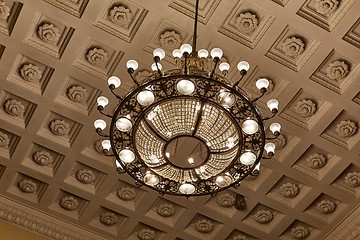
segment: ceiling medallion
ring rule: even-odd
[[[100,113],[111,119],[109,134],[104,132],[107,125],[106,121],[99,119],[94,122],[97,133],[107,139],[102,141],[103,152],[108,156],[115,156],[118,173],[125,172],[135,179],[138,186],[145,185],[163,194],[188,196],[213,195],[231,186],[238,187],[241,181],[254,171],[258,171],[261,158],[268,159],[274,155],[275,145],[272,141],[279,136],[281,125],[273,122],[267,130],[265,121],[275,116],[278,111],[278,100],[272,99],[266,103],[271,112],[266,118],[256,106],[256,102],[267,92],[269,81],[264,78],[257,80],[256,85],[260,92],[258,97],[252,98],[242,89],[238,85],[251,66],[245,61],[240,61],[237,66],[241,78],[234,83],[225,77],[231,65],[221,61],[223,53],[221,49],[215,48],[210,51],[214,66],[207,67],[208,50],[196,50],[198,7],[198,0],[196,4],[193,44],[184,44],[172,53],[178,68],[171,70],[163,71],[160,62],[165,56],[165,51],[159,48],[153,50],[154,62],[151,67],[154,72],[140,82],[133,75],[139,64],[134,60],[128,60],[127,71],[136,85],[125,97],[117,95],[115,90],[122,83],[118,77],[113,76],[108,79],[110,91],[117,97],[118,105],[111,115],[104,112],[104,108],[110,101],[101,95],[97,100]],[[215,73],[218,66],[221,74]]]

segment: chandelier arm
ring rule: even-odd
[[[213,61],[214,61],[215,65],[214,63],[214,67],[212,71],[211,70],[210,78],[213,78],[215,71],[217,66],[220,61],[221,60],[217,57],[215,57]]]
[[[279,135],[275,135],[271,137],[267,137],[264,139],[269,140],[273,140],[277,139]]]
[[[189,55],[190,54],[186,52],[183,54],[184,60],[184,74],[187,75],[188,73],[188,68],[187,63],[188,65],[187,60]]]
[[[110,88],[111,93],[118,99],[121,101],[124,99],[117,94],[115,92],[113,88]]]
[[[99,136],[105,137],[109,137],[109,135],[103,133],[102,129],[100,128],[96,128],[96,131]]]
[[[107,117],[112,118],[113,116],[109,114],[107,114],[103,112],[104,108],[105,107],[99,106],[97,108],[99,112],[103,115]]]
[[[155,66],[156,64],[157,71],[160,76],[164,75],[163,74],[159,67],[158,62],[159,61],[155,61]]]
[[[235,83],[233,86],[233,87],[237,87],[237,86],[244,77],[246,74],[245,72],[245,74],[241,74],[241,75],[240,79],[236,82]]]
[[[252,100],[251,103],[254,103],[265,95],[266,91],[266,88],[262,88],[261,90],[261,94],[257,97]]]
[[[196,49],[197,41],[196,43],[197,39],[197,31],[198,17],[199,1],[200,0],[196,0],[195,12],[194,23],[194,27],[193,40],[193,44],[192,48],[193,46],[192,56],[195,57],[196,57],[196,53],[197,53]]]
[[[275,109],[272,111],[272,115],[269,116],[261,119],[264,121],[269,120],[270,119],[276,116],[276,115],[278,111],[279,110]]]
[[[134,70],[133,68],[128,68],[127,71],[134,82],[137,86],[141,86],[140,85],[137,81],[133,76]]]
[[[116,156],[112,153],[109,153],[109,150],[105,149],[103,149],[103,155],[109,157],[111,157]]]

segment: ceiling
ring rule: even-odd
[[[257,96],[255,81],[262,76],[271,80],[271,90],[258,104],[263,109],[268,98],[277,98],[280,103],[279,115],[274,119],[281,123],[283,132],[276,144],[276,157],[263,162],[258,176],[243,181],[239,189],[228,189],[214,197],[207,196],[192,198],[162,196],[147,187],[137,188],[130,177],[116,172],[113,159],[101,155],[100,137],[94,132],[93,121],[101,116],[96,109],[96,98],[102,94],[111,100],[109,110],[116,106],[116,100],[107,89],[107,77],[114,75],[121,77],[122,85],[119,94],[125,94],[133,85],[125,66],[127,59],[137,59],[140,66],[135,75],[138,79],[147,75],[152,61],[152,49],[163,47],[168,55],[162,62],[164,70],[174,68],[171,51],[182,43],[191,43],[195,0],[100,0],[0,0],[0,219],[51,239],[161,239],[165,240],[220,239],[358,239],[360,218],[360,131],[360,64],[360,1],[350,0],[222,0],[200,0],[198,47],[203,48],[221,47],[224,52],[224,58],[231,66],[228,77],[235,82],[240,76],[235,66],[238,61],[246,59],[252,66],[240,85],[253,96]],[[247,208],[238,211],[233,205],[236,194],[244,195]]]

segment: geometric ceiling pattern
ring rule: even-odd
[[[157,192],[145,187],[137,188],[130,176],[116,173],[114,159],[101,155],[101,139],[94,130],[93,121],[101,116],[96,110],[96,97],[103,95],[111,99],[109,109],[116,107],[116,100],[108,90],[106,78],[112,75],[119,76],[123,83],[119,93],[124,94],[134,85],[127,74],[125,64],[128,59],[137,59],[140,67],[134,75],[139,79],[149,74],[153,48],[162,47],[168,55],[162,62],[164,69],[175,68],[170,51],[192,40],[194,0],[102,0],[0,0],[0,219],[51,239],[119,239],[162,240],[223,239],[235,240],[256,239],[355,239],[359,237],[360,167],[360,0],[284,0],[240,1],[200,0],[198,47],[209,49],[220,46],[224,51],[223,60],[231,65],[228,76],[234,83],[240,76],[234,66],[240,60],[247,60],[252,66],[240,85],[253,96],[257,94],[255,81],[263,76],[270,80],[269,92],[257,104],[264,109],[269,98],[278,98],[281,105],[276,120],[281,123],[283,132],[276,141],[276,156],[262,162],[259,176],[245,179],[238,189],[232,188],[213,196],[191,197],[160,196]],[[242,210],[235,208],[234,203],[241,194],[247,203]]]

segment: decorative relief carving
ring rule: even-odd
[[[89,184],[94,182],[96,178],[96,175],[91,170],[87,169],[82,169],[78,171],[77,172],[76,176],[79,181],[85,184]]]
[[[243,235],[239,235],[232,238],[234,239],[231,240],[247,240],[249,239],[245,236]]]
[[[234,205],[235,201],[235,196],[232,196],[234,195],[227,193],[222,194],[218,195],[217,200],[217,202],[220,206],[225,207],[232,207]]]
[[[318,203],[317,204],[316,208],[319,212],[323,214],[327,214],[331,213],[335,210],[336,206],[336,204],[332,201],[328,200],[324,200]]]
[[[244,12],[246,13],[241,13],[235,20],[235,25],[240,32],[251,35],[258,26],[259,21],[256,15],[251,13],[252,12]]]
[[[330,15],[337,9],[339,2],[336,0],[315,0],[314,5],[315,10],[319,13],[325,16],[329,16]]]
[[[285,136],[281,134],[278,136],[279,137],[271,141],[275,144],[275,147],[278,151],[278,149],[282,149],[286,144],[287,140]]]
[[[6,21],[8,17],[10,14],[10,9],[4,1],[0,1],[0,19]]]
[[[4,110],[10,115],[18,117],[22,117],[25,111],[25,107],[24,106],[21,102],[14,99],[9,99],[5,102],[4,106]]]
[[[108,226],[112,226],[116,224],[118,222],[118,218],[115,214],[115,213],[110,212],[106,212],[102,214],[101,214],[100,218],[100,222]]]
[[[87,100],[89,96],[88,92],[87,92],[86,88],[83,87],[79,85],[75,85],[77,86],[73,86],[68,89],[67,95],[69,99],[76,103],[85,103]]]
[[[101,66],[105,65],[105,64],[108,60],[108,54],[104,49],[98,48],[91,48],[87,53],[86,57],[88,62],[93,65],[97,66]]]
[[[132,20],[132,14],[129,9],[124,6],[120,5],[118,6],[114,6],[109,12],[108,16],[109,20],[115,24],[119,25],[123,27],[127,26]]]
[[[286,183],[281,186],[280,186],[279,190],[281,195],[288,198],[292,198],[296,196],[299,192],[299,186],[293,183]]]
[[[303,117],[308,117],[313,116],[317,109],[315,102],[314,102],[311,100],[307,99],[303,99],[303,100],[298,101],[295,106],[295,109],[296,113]]]
[[[70,125],[66,122],[63,120],[56,119],[51,122],[49,126],[51,132],[56,135],[59,136],[63,136],[68,135],[68,134],[70,130]]]
[[[270,223],[268,222],[272,221],[273,217],[274,217],[273,213],[267,210],[261,210],[257,212],[255,216],[255,220],[259,223],[263,224]]]
[[[79,205],[79,203],[77,199],[71,196],[65,196],[67,197],[63,197],[60,201],[60,203],[61,207],[65,209],[70,211],[74,211]]]
[[[39,37],[42,41],[56,45],[59,40],[60,36],[61,36],[60,31],[59,29],[52,24],[50,24],[46,23],[38,27],[38,32],[37,32]]]
[[[349,71],[349,67],[348,64],[343,61],[335,61],[331,63],[330,63],[326,70],[326,74],[330,79],[339,81],[347,75]]]
[[[168,31],[163,32],[160,36],[160,43],[164,48],[171,49],[175,49],[179,48],[182,42],[182,40],[181,36],[177,32],[168,30]]]
[[[144,71],[140,71],[136,73],[135,77],[138,81],[139,82],[141,83],[142,82],[152,74],[147,70],[142,70]]]
[[[42,77],[42,72],[36,65],[30,64],[23,64],[20,70],[20,74],[23,79],[29,82],[39,82]]]
[[[36,183],[28,179],[24,179],[20,181],[18,185],[20,190],[23,192],[28,193],[32,193],[36,192],[37,188],[38,187]]]
[[[141,230],[137,233],[137,235],[140,240],[154,240],[156,237],[155,231],[152,230],[147,228],[145,228]]]
[[[94,148],[99,154],[103,154],[102,140],[99,140],[94,143]]]
[[[0,132],[0,147],[3,148],[8,148],[10,141],[10,140],[7,134],[3,133],[4,132]]]
[[[327,162],[327,158],[322,154],[312,154],[314,155],[310,155],[306,160],[307,166],[314,169],[319,169],[323,167],[326,163]]]
[[[301,53],[303,53],[305,45],[302,39],[301,38],[293,37],[288,37],[290,38],[285,39],[282,44],[282,50],[286,55],[294,58],[298,57]]]
[[[211,222],[211,221],[204,219],[202,220],[198,220],[195,224],[195,229],[199,232],[204,233],[208,233],[212,231],[214,227],[214,226]]]
[[[348,173],[345,177],[345,183],[351,187],[359,187],[360,185],[360,172],[352,172]]]
[[[349,120],[346,120],[342,121],[336,126],[336,130],[335,130],[337,134],[341,137],[345,138],[349,138],[354,135],[357,131],[357,126],[355,122]]]
[[[173,205],[171,204],[163,203],[165,204],[160,204],[156,209],[156,211],[160,216],[165,217],[169,217],[173,215],[174,215],[175,211],[175,209]]]
[[[291,229],[291,234],[293,238],[298,239],[304,239],[308,237],[310,233],[309,229],[308,229],[303,226],[300,225]]]
[[[128,187],[122,187],[122,188],[118,190],[117,194],[119,198],[125,201],[129,201],[134,199],[136,197],[136,193],[135,189]]]
[[[33,155],[33,159],[38,165],[43,166],[48,166],[52,164],[53,162],[53,158],[51,154],[49,152],[45,151],[38,151]]]

